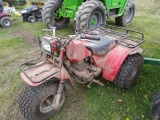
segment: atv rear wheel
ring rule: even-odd
[[[25,86],[19,97],[19,101],[18,102],[20,111],[25,118],[25,119],[30,120],[46,120],[50,118],[50,117],[55,115],[57,111],[57,110],[54,109],[53,104],[52,105],[55,95],[57,94],[58,84],[57,82],[51,81],[53,82],[48,82],[40,85],[40,86],[33,87],[28,85]],[[62,97],[61,99],[60,106],[57,108],[59,109],[61,108],[66,98],[66,89],[64,89],[62,93]]]
[[[114,81],[114,84],[119,87],[121,88],[125,88],[127,89],[131,87],[135,82],[141,70],[143,65],[143,61],[144,61],[142,56],[138,53],[136,54],[130,55],[126,58],[121,67]]]
[[[58,29],[62,28],[67,27],[70,21],[70,20],[71,19],[62,17],[58,18],[56,16],[56,11],[60,8],[62,7],[62,0],[48,0],[46,4],[44,5],[42,13],[42,17],[43,21],[49,29],[51,26],[54,26]]]
[[[106,12],[105,8],[106,9],[102,2],[94,0],[89,0],[91,1],[87,1],[83,3],[82,4],[78,9],[77,13],[76,14],[76,29],[79,30],[80,28],[80,32],[82,32],[88,29],[99,27],[101,24],[105,24],[106,22]]]
[[[5,28],[7,27],[11,27],[12,26],[12,22],[10,18],[8,17],[2,17],[0,20],[0,25]]]
[[[128,0],[128,2],[125,9],[123,14],[121,15],[123,16],[117,17],[115,18],[116,24],[119,26],[125,26],[130,24],[134,16],[135,12],[135,4],[134,0]]]
[[[152,101],[151,110],[152,116],[152,120],[160,120],[160,92],[158,92],[154,97]]]

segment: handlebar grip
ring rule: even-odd
[[[99,41],[101,39],[99,37],[91,36],[81,36],[81,39],[87,39]]]

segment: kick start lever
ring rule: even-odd
[[[104,86],[104,84],[98,80],[93,79],[87,86],[89,88],[91,88],[91,86],[90,86],[93,82],[96,83],[101,86]]]

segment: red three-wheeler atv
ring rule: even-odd
[[[67,84],[73,88],[73,81],[76,81],[80,83],[85,84],[89,87],[93,82],[103,86],[103,83],[94,78],[102,73],[102,77],[107,80],[113,82],[117,86],[121,88],[130,88],[135,82],[140,72],[143,65],[143,58],[140,54],[144,51],[139,47],[144,41],[144,36],[142,33],[130,30],[123,28],[119,28],[109,25],[105,25],[98,28],[88,30],[83,33],[76,32],[76,35],[70,35],[65,40],[55,36],[55,27],[50,30],[54,34],[51,36],[45,35],[39,38],[39,45],[42,51],[42,54],[46,55],[45,59],[37,63],[30,67],[24,68],[24,66],[30,64],[35,63],[35,60],[25,63],[20,66],[21,72],[22,70],[21,76],[26,84],[23,90],[20,95],[19,100],[19,106],[20,110],[24,117],[28,120],[46,120],[55,115],[55,114],[62,106],[66,98],[66,89],[65,85]],[[43,59],[45,57],[40,57],[41,58]]]

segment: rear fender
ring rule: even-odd
[[[69,81],[70,87],[71,85],[73,89],[73,82],[69,75],[67,70],[63,67],[62,67],[61,71],[48,78],[44,81],[39,83],[34,83],[30,81],[32,80],[28,79],[28,78],[22,71],[21,76],[21,77],[24,81],[26,83],[31,86],[38,86],[43,83],[49,80],[55,80],[51,78],[56,78],[60,80],[65,83],[68,83]],[[47,64],[45,65],[41,65],[35,68],[33,68],[29,70],[26,71],[26,74],[29,76],[33,76],[40,72],[41,71],[47,69],[44,67],[48,67]],[[60,69],[57,67],[53,67],[49,72],[45,72],[33,78],[32,78],[35,82],[40,80],[41,79],[46,78],[48,76],[50,76],[48,75],[57,71],[57,69]]]
[[[124,47],[120,45],[118,45],[114,48],[107,54],[106,59],[104,63],[104,65],[102,73],[103,78],[108,79],[106,80],[112,81],[114,80],[119,70],[125,59],[128,55],[131,55],[137,53],[142,53],[143,51],[140,47],[132,48],[133,49],[125,47]]]
[[[140,54],[144,52],[144,50],[143,49],[139,47],[140,48],[133,50],[135,51],[130,52],[129,55],[136,54],[136,53],[140,53]]]

